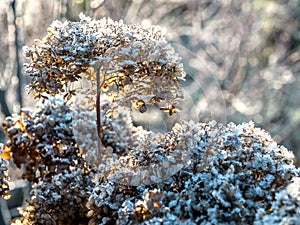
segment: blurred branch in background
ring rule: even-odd
[[[1,110],[5,117],[10,116],[8,115],[12,115],[11,114],[6,101],[6,90],[3,88],[1,88],[0,91],[0,98]]]
[[[22,108],[23,104],[23,98],[22,100],[23,90],[23,84],[22,79],[23,81],[22,74],[22,66],[21,66],[19,53],[22,45],[19,41],[19,31],[20,19],[17,15],[16,2],[16,0],[12,0],[11,5],[12,10],[13,14],[14,41],[15,55],[15,59],[16,75],[18,82],[16,90],[17,94],[17,100],[19,104],[19,107]]]

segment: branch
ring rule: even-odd
[[[14,0],[11,2],[11,6],[13,11],[13,24],[15,28],[15,34],[14,32],[15,38],[15,57],[17,69],[17,76],[19,83],[18,81],[17,91],[18,101],[20,105],[20,110],[23,106],[22,91],[22,75],[20,62],[19,57],[19,47],[20,47],[18,42],[19,38],[19,30],[16,21],[17,17],[16,12],[16,0]]]
[[[1,110],[5,116],[6,117],[11,115],[10,111],[7,104],[5,96],[6,95],[6,91],[5,89],[1,89],[0,87],[0,100]]]

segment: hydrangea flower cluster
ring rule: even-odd
[[[81,14],[79,23],[67,21],[63,23],[56,21],[50,26],[46,37],[37,41],[31,48],[25,48],[25,55],[31,62],[25,65],[25,72],[33,78],[30,87],[32,92],[38,97],[44,97],[43,93],[54,95],[64,92],[66,99],[77,93],[76,89],[70,90],[70,84],[83,78],[96,83],[96,72],[101,73],[100,88],[104,91],[108,91],[111,98],[117,103],[117,107],[124,106],[138,109],[142,112],[148,109],[146,105],[164,101],[167,104],[160,109],[173,114],[180,98],[182,98],[181,87],[178,81],[183,80],[185,74],[179,57],[165,39],[163,32],[157,25],[149,28],[145,28],[138,24],[126,25],[121,21],[115,21],[105,18],[98,20],[94,20]],[[94,89],[87,92],[90,98],[97,96]]]
[[[4,147],[11,152],[13,161],[19,168],[23,165],[27,166],[23,175],[23,178],[31,181],[38,182],[39,178],[46,178],[51,179],[52,175],[56,174],[58,171],[62,171],[78,163],[78,158],[80,154],[79,150],[75,143],[71,126],[72,116],[70,109],[65,105],[63,101],[57,98],[54,98],[40,105],[40,110],[33,114],[30,111],[25,109],[20,115],[16,115],[6,118],[6,120],[3,124],[4,132],[8,134],[8,139]]]
[[[160,135],[160,139],[148,143],[148,148],[139,148],[131,150],[128,155],[135,164],[137,172],[144,160],[141,156],[147,151],[151,161],[169,154],[177,148],[183,151],[190,151],[189,157],[184,158],[185,161],[176,162],[183,165],[181,169],[171,176],[160,179],[148,185],[136,186],[126,186],[119,182],[115,183],[116,177],[108,176],[107,182],[103,182],[103,178],[100,174],[95,181],[95,187],[89,200],[94,204],[89,206],[95,213],[99,207],[105,206],[111,222],[118,224],[155,224],[159,221],[172,221],[168,223],[177,222],[173,224],[207,224],[208,220],[212,224],[253,224],[256,213],[261,210],[270,211],[272,203],[276,200],[276,194],[290,183],[292,178],[298,176],[300,171],[293,164],[293,154],[285,148],[276,144],[272,139],[269,134],[259,128],[255,128],[253,123],[247,123],[236,125],[231,123],[226,126],[212,122],[208,124],[189,122],[184,122],[177,126],[169,133]],[[175,139],[173,149],[158,150],[158,145],[167,141],[171,136]],[[109,224],[103,222],[103,217],[99,217],[100,213],[96,213],[96,224]],[[147,180],[147,176],[140,179]],[[117,171],[116,176],[121,177]],[[111,218],[115,215],[115,221]]]
[[[259,210],[256,215],[256,220],[254,224],[256,225],[275,224],[281,224],[279,225],[288,224],[298,224],[300,216],[300,208],[299,210],[300,202],[300,177],[295,177],[293,183],[289,184],[285,189],[276,194],[276,201],[272,202],[271,207],[271,213],[265,210]]]
[[[66,224],[70,224],[76,220],[72,215],[76,214],[83,224],[156,224],[160,222],[168,224],[205,224],[209,221],[213,224],[249,224],[258,223],[260,218],[266,219],[268,212],[281,208],[276,206],[280,191],[292,190],[288,185],[292,182],[292,178],[299,176],[299,170],[293,166],[293,154],[282,146],[278,146],[267,133],[259,128],[255,128],[253,123],[237,125],[231,123],[226,126],[212,122],[206,124],[190,122],[183,122],[174,127],[169,133],[156,135],[156,138],[146,143],[150,146],[146,149],[144,144],[136,145],[125,155],[111,156],[121,161],[127,159],[127,166],[144,171],[144,166],[147,161],[143,156],[147,154],[150,162],[154,163],[162,157],[170,155],[178,148],[191,153],[186,157],[176,162],[182,164],[181,169],[168,177],[159,177],[157,181],[150,184],[130,185],[124,184],[117,179],[121,169],[110,171],[111,176],[104,177],[102,171],[94,171],[85,166],[75,167],[71,170],[59,173],[50,180],[45,179],[41,181],[34,187],[33,196],[23,214],[22,224],[54,224],[60,221]],[[288,201],[281,201],[281,206],[292,204]],[[296,217],[297,209],[295,201],[295,210],[290,213]],[[167,145],[165,140],[173,140],[171,145]],[[150,132],[140,131],[143,137]],[[158,150],[160,144],[166,148]],[[67,201],[71,206],[66,210]],[[263,212],[265,217],[259,216]],[[66,217],[59,217],[60,213]],[[53,207],[56,211],[50,211]]]
[[[11,158],[18,167],[25,166],[23,178],[34,183],[31,196],[22,212],[22,217],[15,220],[12,224],[85,224],[89,225],[130,224],[258,224],[282,221],[292,224],[294,220],[299,214],[299,170],[293,164],[294,154],[283,147],[277,144],[266,131],[255,127],[252,122],[238,125],[231,123],[224,125],[215,122],[203,123],[180,121],[169,132],[157,133],[134,126],[130,118],[130,112],[122,107],[139,109],[140,113],[147,111],[147,104],[166,103],[161,109],[172,115],[178,107],[177,102],[182,96],[179,81],[185,76],[178,57],[165,40],[161,30],[157,27],[144,28],[139,25],[127,25],[107,19],[97,21],[81,15],[80,22],[54,22],[48,30],[47,36],[42,40],[38,40],[34,46],[25,50],[26,55],[31,61],[26,67],[26,72],[32,77],[31,90],[37,97],[44,97],[37,111],[23,110],[21,114],[8,117],[3,124],[4,130],[8,137],[6,143],[0,146],[3,157]],[[78,94],[70,83],[84,78],[92,83],[91,90],[79,90],[85,95],[83,99],[73,99],[74,95]],[[7,179],[3,165],[4,159],[0,158],[1,184],[0,194],[7,196]],[[96,149],[100,139],[104,155],[100,165],[96,159]],[[98,95],[100,87],[106,94]],[[95,101],[101,100],[95,110]],[[64,97],[51,96],[64,93]],[[101,82],[96,81],[100,74]]]
[[[88,190],[93,187],[93,183],[91,182],[93,173],[84,169],[83,167],[75,167],[71,170],[65,170],[54,175],[50,181],[45,179],[34,185],[31,194],[31,199],[28,199],[26,208],[22,209],[22,218],[15,220],[13,224],[33,224],[42,225],[65,224],[88,224],[89,218],[85,215],[89,212],[85,205],[89,197]]]

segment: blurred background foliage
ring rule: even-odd
[[[167,38],[182,57],[187,74],[187,78],[184,87],[186,98],[183,102],[183,110],[178,116],[182,119],[193,119],[199,121],[215,120],[224,123],[232,122],[239,123],[253,121],[259,126],[269,131],[277,142],[284,145],[295,153],[298,159],[297,164],[300,165],[300,87],[300,47],[300,0],[146,0],[13,0],[1,0],[0,13],[0,121],[10,114],[19,112],[21,107],[34,107],[33,97],[26,94],[25,86],[31,79],[23,75],[22,65],[24,61],[22,54],[22,46],[33,44],[35,38],[41,38],[46,35],[47,28],[53,20],[70,20],[77,21],[79,13],[82,12],[96,19],[103,17],[109,17],[115,20],[123,19],[125,23],[142,23],[146,25],[159,25],[165,29]],[[0,142],[4,135],[0,131]]]

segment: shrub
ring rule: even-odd
[[[293,178],[299,176],[299,170],[293,164],[294,155],[282,146],[278,146],[266,131],[255,127],[252,122],[238,125],[231,123],[224,125],[214,122],[204,123],[182,121],[174,125],[172,129],[164,133],[148,131],[134,125],[130,118],[130,110],[138,109],[143,114],[151,104],[157,105],[171,116],[180,109],[179,100],[183,97],[180,84],[185,75],[179,57],[166,41],[160,28],[155,26],[147,28],[137,25],[126,25],[121,21],[116,22],[105,18],[97,21],[81,15],[80,22],[63,22],[55,21],[48,30],[47,36],[30,48],[25,48],[25,55],[31,61],[25,65],[27,74],[33,78],[29,88],[36,98],[41,98],[37,112],[25,110],[19,115],[10,116],[2,123],[9,140],[1,147],[3,156],[10,157],[18,167],[25,166],[23,178],[33,182],[31,197],[22,211],[22,217],[15,220],[13,224],[209,224],[242,224],[265,223],[269,215],[276,214],[278,218],[284,218],[287,214],[277,212],[282,207],[288,207],[288,203],[276,196],[292,187]],[[7,185],[5,173],[1,173],[2,195],[7,195]],[[293,210],[288,216],[294,217],[298,210]]]

